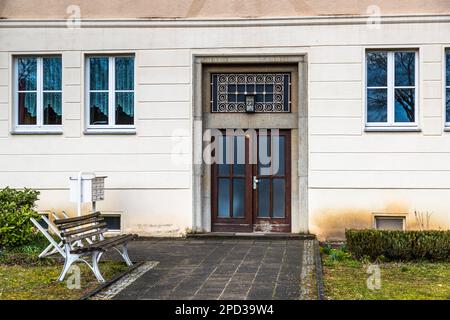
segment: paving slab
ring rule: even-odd
[[[255,240],[227,238],[223,239],[205,237],[200,240],[190,239],[164,239],[138,240],[129,244],[129,253],[134,261],[158,261],[157,266],[147,272],[113,298],[126,300],[161,299],[183,300],[214,299],[226,300],[231,299],[243,300],[260,299],[264,300],[277,299],[307,299],[314,298],[313,289],[316,285],[307,279],[314,279],[314,253],[312,249],[314,240],[293,238],[289,239],[273,239],[267,240],[259,239]]]

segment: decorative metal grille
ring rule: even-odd
[[[221,113],[228,112],[246,112],[246,96],[253,95],[255,98],[255,112],[290,112],[291,99],[290,92],[291,85],[290,78],[290,73],[223,73],[217,74],[213,73],[211,76],[211,100],[212,112],[217,112]]]

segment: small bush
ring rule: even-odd
[[[38,199],[39,192],[31,189],[18,190],[10,189],[8,187],[0,191],[0,247],[5,247],[10,248],[23,245],[30,242],[34,231],[34,227],[30,220],[31,216],[37,219],[40,217],[34,209],[35,207],[35,203]]]
[[[445,261],[450,259],[450,231],[397,231],[375,230],[370,229],[366,230],[346,230],[347,247],[354,257],[360,259],[364,257],[368,257],[373,260],[378,259],[382,257],[390,261],[429,260],[436,261]]]

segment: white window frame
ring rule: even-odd
[[[443,76],[444,90],[443,95],[444,113],[443,118],[444,116],[444,130],[446,131],[450,131],[450,122],[447,121],[446,112],[447,104],[446,106],[447,100],[447,89],[450,89],[450,83],[447,83],[447,79],[446,76],[447,68],[450,68],[450,63],[448,66],[447,63],[447,53],[450,53],[450,47],[446,47],[445,49],[444,47],[444,65]]]
[[[13,68],[14,72],[13,81],[13,129],[12,133],[20,134],[21,133],[27,134],[25,133],[62,134],[62,123],[59,125],[43,125],[43,92],[57,92],[61,93],[62,103],[63,105],[63,97],[62,82],[61,85],[61,90],[43,90],[43,58],[52,57],[58,57],[62,59],[61,55],[55,55],[21,55],[13,56]],[[37,65],[36,82],[36,90],[23,90],[19,92],[36,92],[36,125],[27,125],[19,124],[19,101],[18,97],[19,93],[18,86],[18,58],[34,58],[37,60],[36,67]],[[63,79],[62,70],[61,68],[61,79]]]
[[[85,77],[85,110],[86,114],[85,119],[85,134],[105,133],[133,134],[135,133],[136,115],[136,59],[134,54],[91,54],[86,56],[85,63],[86,76]],[[90,125],[90,92],[103,92],[107,90],[90,90],[90,66],[89,62],[91,58],[108,58],[108,125]],[[115,90],[115,59],[119,57],[130,57],[134,59],[133,80],[133,90]],[[120,125],[115,124],[116,117],[115,106],[115,92],[134,92],[133,103],[133,114],[134,116],[132,125]]]
[[[364,87],[365,125],[367,131],[375,130],[373,131],[384,130],[388,131],[395,130],[405,130],[407,131],[412,129],[416,131],[419,125],[419,52],[415,49],[400,49],[396,50],[388,49],[369,49],[365,51],[364,59],[365,61],[364,66],[365,80]],[[386,52],[387,54],[387,122],[368,122],[368,99],[367,95],[368,89],[386,89],[386,87],[368,87],[367,56],[367,54],[371,52]],[[395,52],[411,52],[415,54],[415,86],[395,86]],[[415,89],[415,109],[414,122],[395,122],[395,89]]]

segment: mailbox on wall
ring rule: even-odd
[[[104,194],[105,180],[106,176],[97,176],[93,173],[84,174],[80,172],[76,177],[70,177],[69,183],[70,191],[70,201],[78,203],[78,214],[81,215],[81,204],[91,202],[93,211],[95,211],[95,203],[98,201],[104,200]]]

